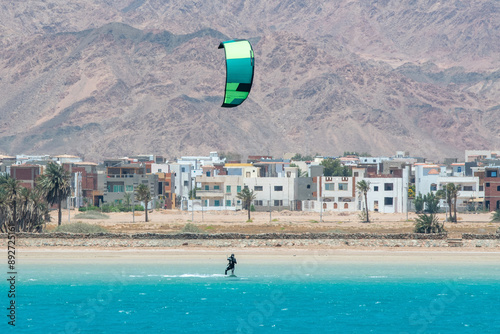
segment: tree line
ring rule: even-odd
[[[56,205],[58,210],[58,225],[61,225],[62,217],[62,201],[66,199],[71,194],[70,173],[63,166],[56,163],[49,163],[46,168],[44,173],[36,179],[35,187],[31,189],[22,186],[19,181],[7,174],[0,176],[0,233],[7,233],[10,227],[14,227],[15,232],[42,232],[44,224],[50,221],[49,210],[51,206]],[[145,202],[146,208],[146,221],[148,221],[147,206],[152,197],[150,193],[149,188],[144,184],[139,185],[135,194],[137,200]]]

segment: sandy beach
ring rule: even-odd
[[[256,264],[279,263],[302,264],[313,262],[330,263],[403,263],[448,265],[455,264],[474,264],[495,265],[500,263],[500,250],[494,251],[486,251],[459,249],[436,249],[414,250],[388,249],[328,249],[322,248],[310,249],[281,249],[269,248],[247,249],[216,249],[212,248],[202,249],[157,249],[151,250],[139,249],[99,249],[95,250],[66,248],[44,248],[38,249],[29,248],[20,250],[18,257],[20,267],[24,264],[69,263],[95,264],[102,263],[154,263],[167,265],[173,263],[198,263],[213,264],[224,263],[227,255],[234,251],[240,264]]]

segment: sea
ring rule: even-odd
[[[362,263],[307,261],[245,264],[240,260],[235,272],[237,277],[224,276],[225,258],[220,264],[185,261],[173,264],[143,263],[54,263],[50,264],[32,263],[18,268],[15,285],[15,326],[8,325],[9,299],[3,298],[1,333],[201,333],[458,333],[500,333],[500,265],[488,263],[420,263],[416,264],[396,263]],[[6,297],[9,284],[4,278],[1,286],[2,294]]]

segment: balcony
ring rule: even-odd
[[[224,192],[222,189],[219,189],[215,190],[198,190],[196,191],[196,195],[197,197],[208,198],[220,198],[224,197]]]

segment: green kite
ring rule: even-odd
[[[239,106],[248,96],[253,82],[254,70],[254,54],[251,44],[246,40],[239,39],[222,42],[219,46],[218,49],[225,48],[226,64],[226,84],[224,100],[222,107],[226,107],[229,108]]]

